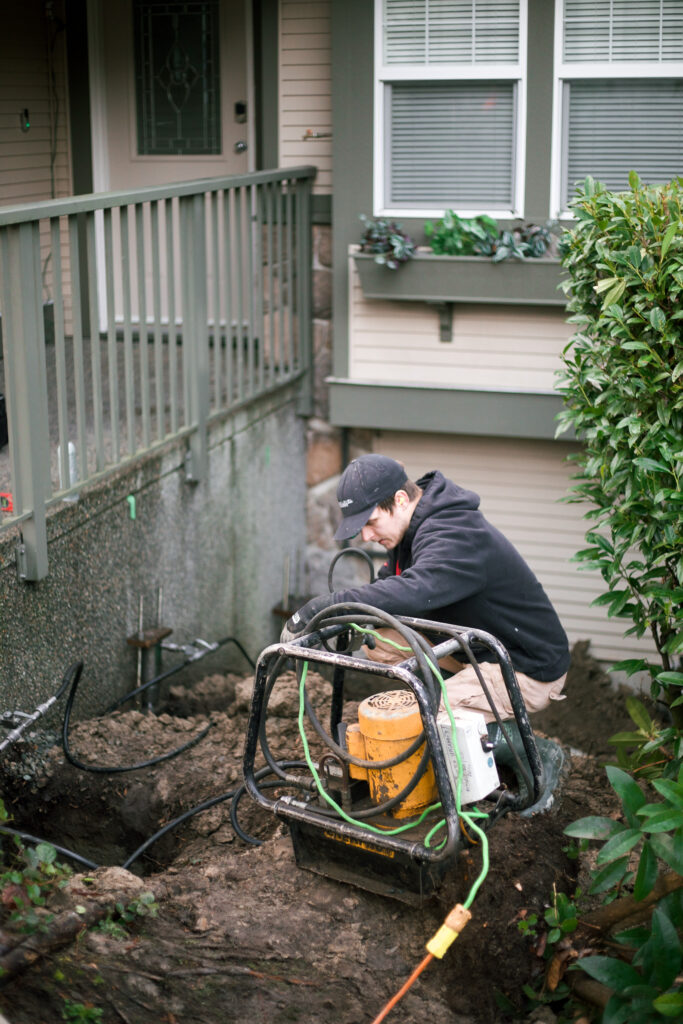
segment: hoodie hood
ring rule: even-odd
[[[473,491],[464,488],[445,478],[440,471],[436,470],[426,474],[416,481],[417,485],[422,489],[423,494],[414,511],[404,539],[411,543],[416,532],[424,520],[443,509],[466,511],[478,511],[480,504],[480,496]]]

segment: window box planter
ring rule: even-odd
[[[567,303],[564,294],[559,287],[562,274],[561,262],[556,258],[508,260],[497,263],[486,257],[452,256],[435,255],[429,250],[419,250],[416,256],[395,270],[390,270],[374,261],[373,255],[355,251],[353,247],[352,252],[365,298],[442,303],[456,302],[542,305],[563,307]]]

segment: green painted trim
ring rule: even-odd
[[[316,194],[311,196],[311,207],[312,223],[319,225],[330,225],[332,222],[332,195],[328,194]]]
[[[279,0],[256,0],[253,10],[254,26],[255,85],[256,97],[256,165],[258,169],[278,167],[279,140],[278,113],[279,109],[278,64]]]
[[[542,224],[550,215],[550,196],[552,117],[554,34],[554,12],[555,4],[546,0],[529,0],[528,7],[527,86],[526,149],[524,195],[524,220],[528,223]]]
[[[73,195],[92,193],[93,189],[91,122],[89,76],[89,63],[87,29],[87,12],[85,0],[70,0],[67,6],[67,30],[66,34],[67,54],[69,129],[71,140],[71,154],[73,185]]]
[[[395,270],[390,270],[376,262],[371,254],[355,254],[354,259],[365,297],[371,299],[387,299],[403,301],[453,301],[492,304],[522,304],[566,307],[566,298],[559,288],[561,277],[561,266],[559,260],[547,259],[514,260],[496,263],[485,257],[446,256],[420,252],[417,256]]]
[[[333,372],[338,376],[346,376],[348,363],[348,246],[359,241],[361,232],[360,213],[372,214],[373,152],[373,115],[374,3],[370,0],[331,0],[332,58],[332,114],[334,129],[332,144],[334,176],[333,231]]]
[[[467,434],[478,436],[495,436],[545,440],[555,439],[556,417],[563,405],[559,395],[549,394],[460,390],[456,389],[386,385],[329,378],[330,422],[339,427]],[[562,440],[573,440],[573,435],[563,434]]]

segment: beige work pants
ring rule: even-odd
[[[473,667],[470,663],[463,664],[450,655],[438,662],[441,668],[454,674],[444,681],[451,709],[460,706],[481,712],[487,722],[495,721],[495,717]],[[566,680],[566,673],[558,679],[551,682],[540,682],[516,670],[515,675],[528,712],[532,713],[544,710],[551,702],[565,699],[561,692]],[[515,716],[500,667],[497,663],[481,662],[478,667],[501,717],[506,720]],[[394,664],[405,659],[410,654],[378,639],[375,649],[366,648],[369,659],[381,664]],[[388,628],[379,630],[383,638],[405,646],[405,640],[397,631]]]

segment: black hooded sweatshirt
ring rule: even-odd
[[[423,491],[401,543],[391,551],[375,582],[329,595],[325,603],[363,602],[392,614],[411,616],[484,630],[498,639],[507,649],[515,669],[541,682],[551,682],[566,673],[569,663],[568,639],[543,588],[517,550],[479,511],[480,496],[453,483],[436,470],[416,481]],[[323,607],[318,597],[308,617]],[[496,660],[487,652],[479,660]],[[307,605],[299,613],[306,622]]]

